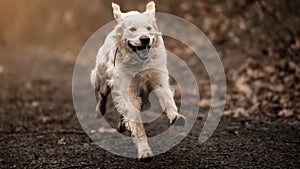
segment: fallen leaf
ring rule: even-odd
[[[39,106],[39,102],[37,101],[33,101],[31,104],[32,107],[38,107]]]
[[[66,144],[65,139],[64,138],[60,138],[58,141],[59,146],[60,145],[62,145]]]
[[[278,114],[280,116],[286,117],[290,117],[294,115],[293,111],[292,110],[285,109],[281,110]]]
[[[201,99],[199,103],[199,106],[202,107],[209,107],[211,103],[211,100],[209,99]]]
[[[248,84],[246,84],[245,79],[246,78],[240,77],[237,81],[235,85],[239,91],[245,94],[246,94],[247,97],[250,97],[252,93],[252,90]]]
[[[102,127],[98,129],[98,132],[101,133],[115,133],[116,131],[116,129],[112,128],[106,128]]]

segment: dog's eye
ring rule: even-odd
[[[132,27],[128,30],[132,31],[136,31],[136,28]]]
[[[149,31],[152,29],[149,25],[147,28],[148,32]]]

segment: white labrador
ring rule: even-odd
[[[160,104],[164,110],[171,124],[183,126],[185,122],[184,116],[179,115],[173,97],[173,93],[169,83],[169,77],[166,64],[167,58],[164,44],[162,36],[158,31],[155,16],[155,6],[154,2],[149,2],[146,6],[146,10],[142,13],[136,11],[132,11],[125,13],[121,12],[119,5],[112,2],[113,14],[118,23],[112,32],[107,36],[103,45],[99,50],[97,56],[96,65],[91,74],[91,82],[94,87],[98,104],[96,109],[104,115],[107,96],[111,91],[114,103],[121,116],[121,120],[118,127],[118,131],[123,132],[126,128],[131,132],[131,136],[138,150],[138,156],[141,161],[150,161],[153,155],[147,141],[147,137],[141,119],[140,113],[144,96],[148,97],[150,92],[154,92],[159,99]]]

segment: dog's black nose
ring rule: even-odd
[[[143,45],[145,45],[149,44],[150,40],[151,39],[147,36],[143,36],[139,38],[141,39],[140,40]]]

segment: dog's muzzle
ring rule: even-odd
[[[137,55],[140,60],[147,60],[149,57],[149,52],[151,47],[150,42],[150,38],[147,36],[144,36],[140,37],[140,44],[142,45],[138,46],[136,46],[132,45],[128,40],[128,47]]]

